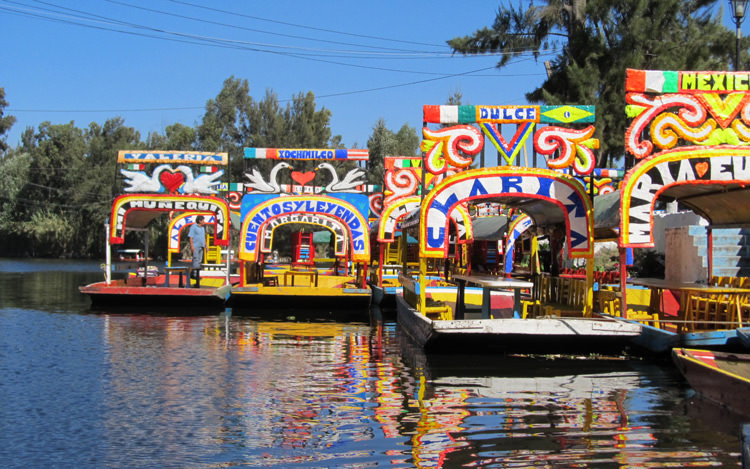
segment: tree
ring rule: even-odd
[[[0,87],[0,154],[1,154],[8,150],[9,147],[6,141],[6,137],[4,135],[8,132],[17,119],[13,116],[4,116],[4,108],[8,106],[8,103],[5,99],[5,92],[4,88]]]
[[[469,36],[451,39],[448,43],[454,51],[462,54],[483,53],[503,53],[497,68],[508,65],[511,58],[531,53],[538,58],[543,51],[557,50],[555,58],[545,64],[548,75],[542,86],[526,94],[529,101],[550,104],[595,104],[597,137],[601,143],[598,166],[606,167],[624,155],[624,134],[626,124],[624,90],[626,68],[677,70],[707,70],[726,69],[732,57],[734,34],[721,25],[720,19],[711,17],[711,10],[718,0],[545,0],[541,6],[531,5],[527,8],[501,7],[491,28],[484,28]],[[746,49],[750,41],[743,39]]]
[[[75,246],[78,255],[102,257],[104,253],[103,229],[90,229],[94,227],[102,227],[108,219],[111,206],[115,196],[115,180],[121,176],[116,173],[116,158],[119,150],[135,150],[144,148],[144,144],[140,141],[140,133],[132,127],[126,127],[121,117],[107,119],[102,125],[92,122],[84,132],[84,139],[87,150],[76,172],[80,177],[72,188],[70,203],[81,208],[73,213],[72,217],[76,222]]]
[[[224,81],[223,87],[215,99],[209,100],[206,105],[206,111],[198,128],[198,139],[201,150],[205,151],[228,152],[230,161],[230,180],[240,180],[243,167],[243,157],[244,145],[249,137],[253,102],[252,98],[249,93],[249,85],[247,80],[236,79],[232,76]]]
[[[369,163],[368,182],[376,184],[383,184],[384,178],[384,156],[413,156],[417,155],[419,144],[419,137],[415,129],[405,124],[395,133],[387,128],[384,118],[380,118],[373,127],[373,132],[368,140],[367,145],[369,152]]]
[[[202,122],[198,128],[198,141],[200,149],[204,151],[223,151],[229,154],[231,167],[230,172],[232,181],[242,181],[244,147],[292,148],[327,148],[330,144],[340,145],[341,136],[331,136],[330,123],[331,112],[325,108],[317,110],[313,92],[301,93],[294,96],[284,109],[280,106],[276,94],[267,89],[264,99],[258,102],[251,97],[248,81],[231,77],[224,81],[223,88],[214,100],[209,100]],[[270,162],[258,162],[258,165],[266,169]],[[300,171],[306,165],[300,162]]]
[[[166,127],[164,136],[155,132],[149,134],[146,144],[149,149],[158,150],[167,150],[190,151],[198,149],[198,134],[195,128],[186,126],[180,123],[176,123]]]

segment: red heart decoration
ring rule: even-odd
[[[185,182],[185,177],[183,173],[178,171],[174,171],[170,169],[163,172],[159,174],[159,180],[169,193],[173,193]]]
[[[708,171],[709,167],[709,163],[704,161],[705,162],[696,163],[695,168],[699,176],[699,177],[703,177],[706,172]]]
[[[292,179],[296,182],[303,186],[307,183],[311,181],[315,178],[316,174],[314,171],[302,172],[297,171],[293,171],[291,174]]]

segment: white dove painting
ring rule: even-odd
[[[183,194],[215,194],[219,192],[214,188],[222,182],[215,180],[222,176],[225,171],[221,170],[211,174],[202,174],[195,179],[191,168],[184,165],[180,165],[176,169],[185,175],[186,179],[180,190]]]
[[[285,162],[280,162],[271,169],[268,182],[266,182],[261,174],[256,168],[252,168],[252,172],[248,172],[244,173],[245,176],[250,182],[245,186],[253,188],[253,192],[266,193],[280,193],[281,191],[278,181],[277,182],[278,172],[282,169],[292,169],[291,165]]]
[[[329,163],[320,163],[315,169],[315,171],[322,170],[326,170],[330,172],[332,180],[325,188],[325,192],[357,192],[356,187],[367,183],[366,179],[360,179],[366,174],[365,171],[359,168],[355,168],[350,171],[340,181],[334,166]]]
[[[150,177],[144,171],[132,171],[121,168],[121,172],[125,177],[124,183],[128,186],[124,188],[124,192],[162,192],[163,188],[160,179],[160,174],[166,170],[173,171],[170,165],[164,164],[156,167]]]

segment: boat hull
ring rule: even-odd
[[[750,392],[750,354],[734,354],[693,349],[675,348],[672,352],[673,359],[678,369],[695,391],[705,399],[711,401],[732,411],[750,417],[750,402],[747,398]]]
[[[105,282],[99,282],[79,287],[80,292],[89,296],[92,302],[92,307],[141,306],[145,307],[162,306],[175,306],[198,307],[208,306],[223,307],[228,297],[231,287],[226,285],[216,287],[206,286],[199,288],[182,288],[174,286],[134,286],[115,281],[109,284]]]
[[[358,321],[369,320],[369,311],[372,293],[369,288],[339,288],[287,286],[273,286],[252,285],[233,287],[227,303],[233,310],[233,314],[243,315],[248,313],[261,315],[265,317],[276,316],[283,318],[292,315],[296,317],[307,316],[314,318],[328,318],[333,315],[334,319],[347,318]]]
[[[549,318],[527,319],[512,318],[492,319],[431,320],[420,314],[404,300],[403,296],[396,296],[398,321],[403,330],[420,346],[429,352],[472,353],[496,352],[505,353],[538,354],[620,354],[630,348],[633,339],[641,333],[641,326],[610,318]]]

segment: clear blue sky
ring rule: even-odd
[[[376,121],[382,117],[394,132],[405,123],[420,128],[423,104],[442,104],[456,91],[463,93],[463,104],[525,104],[524,95],[544,81],[543,56],[537,62],[532,56],[516,59],[511,67],[494,69],[498,56],[451,57],[445,40],[471,33],[493,22],[499,1],[458,2],[454,0],[361,2],[356,1],[146,0],[0,0],[0,36],[3,46],[0,87],[4,87],[9,105],[5,112],[18,118],[7,139],[10,145],[16,146],[24,129],[48,120],[55,124],[73,121],[80,128],[120,115],[127,125],[140,130],[143,140],[150,131],[163,132],[168,125],[178,122],[192,126],[199,123],[206,101],[215,97],[229,76],[248,80],[252,97],[260,101],[268,88],[274,91],[283,105],[296,93],[313,91],[318,106],[332,110],[331,132],[342,135],[344,145],[364,147]],[[725,24],[731,25],[725,6]],[[742,29],[747,35],[748,20]]]

